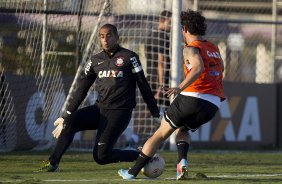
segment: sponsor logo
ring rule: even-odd
[[[123,71],[108,70],[103,70],[105,71],[99,71],[98,76],[100,78],[110,77],[113,78],[123,77]]]
[[[216,71],[209,71],[210,75],[215,76],[219,76],[220,74],[220,72]]]
[[[89,72],[92,62],[93,61],[89,61],[86,65],[84,71],[84,72],[87,76],[88,71]]]
[[[124,64],[124,60],[123,59],[125,58],[120,57],[119,59],[118,57],[115,63],[116,66],[123,66]]]
[[[138,62],[137,58],[136,57],[132,57],[131,59],[130,57],[131,63],[132,61],[133,68],[132,72],[135,73],[142,71],[142,67],[141,66]]]
[[[207,54],[209,57],[216,58],[220,59],[221,57],[219,53],[220,52],[213,52],[207,51]]]
[[[100,65],[105,62],[103,60],[102,62],[98,62],[98,65]]]
[[[100,146],[105,144],[107,143],[104,143],[98,142],[98,146]]]
[[[131,61],[134,68],[140,67],[139,66],[139,64],[136,58],[137,57],[133,57],[129,59],[131,60]]]

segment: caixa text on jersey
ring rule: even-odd
[[[98,72],[98,76],[99,78],[110,77],[116,78],[117,77],[123,77],[123,71],[108,70],[103,70],[105,71],[100,71]]]

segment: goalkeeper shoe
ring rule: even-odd
[[[54,165],[52,165],[50,161],[43,161],[43,163],[41,167],[38,172],[59,172],[59,169],[58,164]]]
[[[188,161],[186,159],[182,159],[177,165],[177,169],[176,178],[178,180],[184,180],[188,178]]]
[[[128,170],[124,169],[119,169],[121,170],[118,170],[119,177],[120,175],[123,179],[128,180],[135,179],[136,177],[135,176],[128,173]]]

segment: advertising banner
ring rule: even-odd
[[[206,124],[193,134],[192,132],[192,145],[195,147],[209,147],[213,148],[217,147],[222,148],[255,148],[272,147],[276,145],[277,141],[277,86],[273,84],[236,83],[232,82],[233,83],[224,82],[224,88],[227,99],[223,103],[215,118],[210,122]]]
[[[282,132],[281,127],[281,117],[278,117],[278,111],[282,103],[279,97],[279,93],[281,97],[282,88],[281,85],[273,84],[235,83],[224,82],[226,98],[213,120],[208,122],[195,132],[191,134],[192,143],[191,146],[197,148],[209,148],[234,149],[241,148],[245,149],[260,148],[270,148],[281,144],[282,140],[278,136],[278,131]],[[12,104],[2,104],[1,108],[7,108],[6,113],[9,113],[13,119],[6,119],[2,121],[0,148],[10,147],[13,150],[27,150],[46,149],[54,145],[54,140],[51,133],[54,128],[53,123],[59,115],[68,91],[71,79],[63,79],[64,89],[59,91],[53,90],[40,90],[36,82],[35,78],[28,76],[21,76],[11,75],[6,78],[8,85],[6,91],[10,93],[9,99],[5,99]],[[76,133],[73,146],[76,144],[80,146],[87,142],[90,146],[86,149],[92,148],[93,138],[93,131],[90,136],[88,131]],[[89,96],[89,104],[93,104],[94,96]],[[280,120],[280,126],[277,125]]]

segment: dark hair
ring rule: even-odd
[[[109,29],[117,36],[118,36],[118,32],[116,26],[115,26],[111,24],[104,24],[100,29],[100,30],[104,28],[108,28]]]
[[[163,10],[161,13],[161,17],[166,18],[170,18],[172,16],[172,12],[167,10]]]
[[[189,32],[190,34],[195,35],[205,35],[206,29],[207,27],[205,21],[205,17],[200,14],[202,13],[195,11],[189,9],[187,12],[181,12],[181,23],[182,27],[186,28]]]

